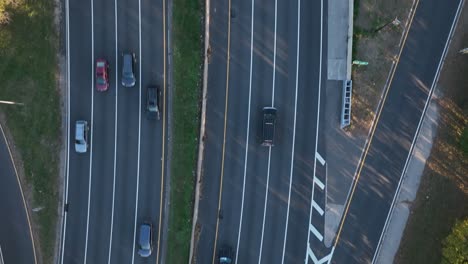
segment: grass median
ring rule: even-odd
[[[202,63],[201,50],[201,37],[202,0],[173,0],[173,28],[174,32],[173,47],[174,69],[173,118],[173,147],[171,177],[171,191],[170,219],[168,235],[168,248],[167,263],[171,264],[184,263],[188,261],[192,225],[193,195],[195,179],[197,147],[198,143],[201,87],[201,67]]]
[[[33,213],[32,218],[38,238],[41,259],[39,261],[43,263],[52,263],[57,215],[57,182],[60,142],[60,114],[59,95],[56,86],[56,62],[57,38],[54,28],[54,6],[53,1],[40,0],[32,1],[16,0],[18,1],[0,0],[1,4],[8,3],[5,10],[8,14],[8,21],[0,26],[0,79],[2,83],[0,91],[0,100],[19,102],[25,105],[10,105],[0,104],[0,111],[5,114],[7,127],[13,137],[15,145],[23,161],[26,182],[32,199],[30,206],[34,208],[43,208]]]

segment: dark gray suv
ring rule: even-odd
[[[160,90],[159,86],[151,86],[147,88],[147,95],[146,112],[148,119],[160,119],[159,102],[160,94]]]
[[[124,53],[123,55],[122,76],[122,85],[126,87],[132,87],[136,84],[136,79],[134,73],[134,64],[136,60],[135,58],[135,54],[133,53]]]

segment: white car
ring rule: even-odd
[[[78,153],[86,153],[88,148],[88,131],[89,129],[87,121],[81,120],[77,120],[75,126],[75,151]]]

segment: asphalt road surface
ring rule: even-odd
[[[0,226],[0,264],[19,263],[37,263],[34,248],[30,226],[24,200],[17,176],[17,174],[6,140],[3,129],[0,127],[0,188],[0,210],[2,217],[2,223]]]
[[[162,211],[166,155],[165,146],[167,139],[165,101],[165,42],[164,25],[165,13],[163,0],[141,0],[137,1],[127,0],[71,1],[66,0],[67,30],[67,54],[69,77],[69,125],[67,159],[68,163],[65,192],[65,219],[62,233],[60,263],[161,263],[162,254],[160,250]],[[145,221],[153,224],[153,252],[149,258],[143,259],[137,254],[138,242],[138,226]],[[162,93],[160,106],[161,120],[148,120],[145,115],[146,99],[146,88],[151,85],[160,85]],[[74,128],[76,120],[87,120],[90,127],[89,134],[90,149],[84,154],[77,154],[74,149]],[[121,85],[122,52],[133,52],[136,58],[135,69],[136,85],[130,89]],[[109,63],[110,86],[107,92],[97,92],[94,85],[95,60],[104,57]]]
[[[425,112],[425,107],[430,96],[446,44],[461,1],[420,0],[403,50],[394,77],[384,101],[382,111],[376,127],[354,192],[351,196],[350,205],[345,218],[341,233],[337,241],[331,263],[372,263],[393,199],[406,165],[407,159],[420,123],[421,119]]]
[[[306,254],[312,193],[310,187],[312,182],[317,141],[318,112],[321,86],[325,77],[326,42],[323,38],[326,34],[325,16],[327,12],[326,1],[286,1],[245,0],[233,1],[211,1],[210,12],[210,56],[206,124],[205,151],[198,225],[200,229],[195,256],[197,263],[216,263],[219,247],[230,246],[236,263],[298,263],[304,261]],[[262,109],[265,105],[278,108],[275,141],[275,147],[261,147]]]

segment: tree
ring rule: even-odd
[[[17,6],[19,2],[19,0],[0,0],[0,25],[9,23],[10,21],[10,13],[11,9]]]
[[[460,222],[457,220],[453,228],[451,233],[447,236],[443,242],[442,257],[442,264],[468,264],[468,218]]]

